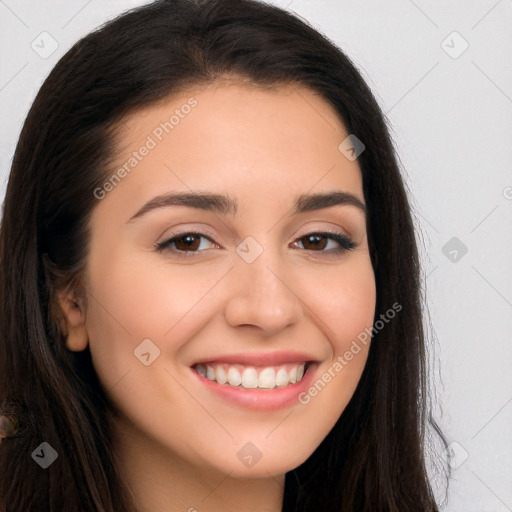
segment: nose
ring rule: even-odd
[[[264,251],[256,260],[249,264],[242,260],[237,261],[237,267],[231,274],[231,291],[225,312],[226,320],[232,327],[245,326],[253,326],[268,336],[272,335],[289,326],[298,323],[304,314],[303,303],[293,286],[290,277],[290,268],[273,258],[267,257],[268,251]]]

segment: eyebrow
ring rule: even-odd
[[[221,214],[226,215],[236,216],[238,209],[238,204],[237,200],[228,195],[214,194],[203,192],[194,192],[190,193],[170,193],[158,196],[149,201],[132,216],[128,222],[131,222],[140,217],[155,209],[173,206],[185,206]],[[297,197],[294,204],[293,215],[339,205],[347,205],[356,207],[366,214],[366,208],[364,203],[354,195],[347,192],[337,190],[324,193],[308,194],[303,194]]]

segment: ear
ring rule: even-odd
[[[60,325],[61,331],[66,338],[66,347],[72,351],[81,351],[88,347],[88,337],[85,325],[85,309],[82,301],[70,292],[58,293],[58,300],[61,314]]]

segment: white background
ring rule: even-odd
[[[424,278],[431,324],[431,366],[437,394],[435,413],[455,453],[449,503],[442,510],[464,512],[512,512],[512,345],[512,272],[511,268],[512,210],[512,0],[453,1],[399,0],[380,1],[332,0],[273,0],[275,4],[299,14],[336,43],[354,60],[374,91],[389,120],[413,204],[424,265]],[[0,0],[0,113],[0,198],[3,194],[16,142],[24,119],[40,85],[55,64],[77,39],[122,11],[146,1],[54,0]],[[49,57],[43,59],[30,46],[43,45],[40,34],[46,30],[59,45]]]

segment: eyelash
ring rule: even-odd
[[[306,234],[296,240],[301,240],[311,236],[326,237],[340,244],[340,247],[336,249],[325,250],[323,249],[318,251],[311,249],[305,249],[303,250],[314,252],[327,253],[334,256],[341,255],[347,251],[353,250],[356,246],[347,236],[336,232],[324,231],[317,231]],[[194,231],[188,231],[180,233],[172,234],[172,237],[156,244],[155,245],[157,252],[166,252],[168,251],[174,253],[179,257],[191,257],[194,255],[204,251],[185,251],[177,249],[171,249],[169,245],[180,239],[184,238],[189,235],[204,238],[215,244],[214,240],[209,236],[203,233]]]

